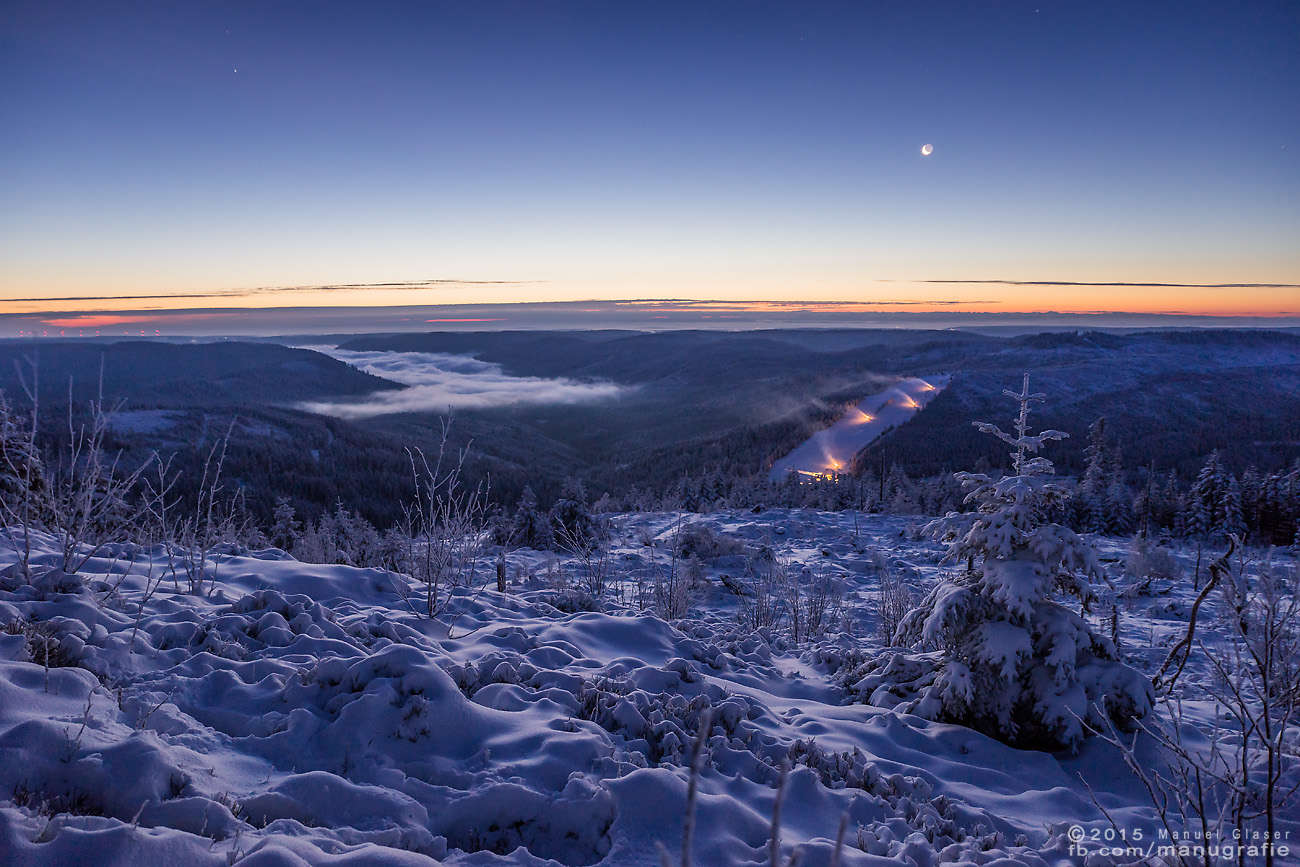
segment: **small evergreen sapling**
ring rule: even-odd
[[[273,518],[273,524],[269,534],[269,541],[274,545],[286,551],[292,550],[303,534],[303,525],[297,518],[295,509],[287,496],[276,497]]]
[[[1095,551],[1072,530],[1046,521],[1044,515],[1064,497],[1063,488],[1051,482],[1052,463],[1036,454],[1046,443],[1068,436],[1055,430],[1028,434],[1030,407],[1045,396],[1030,393],[1027,374],[1021,392],[1004,392],[1021,406],[1013,436],[990,423],[976,422],[977,427],[1013,446],[1013,473],[996,480],[987,474],[957,473],[976,514],[951,513],[929,527],[948,545],[947,561],[967,564],[955,578],[941,582],[900,624],[896,642],[940,650],[933,673],[914,685],[921,687],[900,709],[919,715],[966,725],[1019,747],[1075,750],[1088,732],[1104,725],[1106,716],[1125,729],[1149,711],[1153,700],[1150,684],[1139,673],[1118,661],[1114,643],[1093,631],[1081,615],[1052,598],[1060,591],[1076,597],[1085,606],[1094,598],[1088,580],[1103,577]]]
[[[537,498],[530,486],[525,486],[518,503],[516,512],[508,531],[508,543],[512,548],[524,547],[536,550],[548,550],[554,543],[554,537],[548,515],[539,510]]]
[[[587,492],[579,480],[571,479],[566,482],[559,498],[549,511],[549,519],[554,540],[559,549],[575,553],[595,550],[603,539],[604,529],[600,521],[593,515],[589,506]]]

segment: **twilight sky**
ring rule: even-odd
[[[647,299],[826,302],[831,311],[1115,311],[1300,316],[1300,5],[1293,2],[608,2],[9,2],[0,11],[0,334],[52,327],[153,326],[159,311],[180,332],[215,310],[348,306],[408,308],[429,321],[428,305]]]

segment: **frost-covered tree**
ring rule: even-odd
[[[884,485],[885,497],[882,502],[888,505],[888,510],[895,514],[914,514],[917,510],[915,500],[915,486],[903,468],[896,463],[891,466]]]
[[[293,548],[302,534],[303,525],[297,519],[295,510],[287,497],[276,497],[273,521],[268,538],[273,545],[287,551]]]
[[[1132,493],[1120,477],[1114,476],[1107,487],[1104,502],[1104,532],[1113,535],[1127,535],[1133,532],[1135,521]]]
[[[29,509],[33,523],[37,513],[49,505],[44,467],[30,427],[24,426],[18,414],[11,407],[0,391],[0,502],[6,507],[3,517],[16,523],[21,520],[24,508]]]
[[[1245,536],[1245,524],[1243,514],[1241,488],[1235,476],[1229,476],[1223,494],[1221,533],[1226,537],[1236,536],[1240,538]]]
[[[1269,478],[1262,475],[1253,464],[1240,477],[1240,495],[1243,520],[1247,535],[1260,532],[1261,518],[1268,506],[1272,491]]]
[[[1149,681],[1119,661],[1113,642],[1094,632],[1081,614],[1053,598],[1064,593],[1086,605],[1093,597],[1089,579],[1103,577],[1094,550],[1072,530],[1046,521],[1045,516],[1065,494],[1051,479],[1053,464],[1036,453],[1048,442],[1067,437],[1060,431],[1027,432],[1031,404],[1045,400],[1043,394],[1030,394],[1027,374],[1021,392],[1006,391],[1021,407],[1012,435],[989,423],[976,422],[976,427],[1012,445],[1013,473],[996,479],[986,474],[958,473],[975,513],[951,513],[930,526],[948,545],[946,560],[965,566],[952,579],[941,582],[899,627],[895,643],[939,651],[930,674],[912,683],[919,688],[902,709],[910,713],[966,725],[1019,747],[1076,749],[1086,735],[1102,726],[1107,717],[1125,729],[1150,710],[1153,697]]]
[[[515,514],[509,530],[509,544],[514,547],[525,547],[537,550],[547,550],[553,545],[554,539],[548,516],[539,510],[537,497],[530,486],[525,486],[518,503]]]
[[[363,567],[382,565],[384,549],[382,538],[374,526],[362,516],[349,510],[339,500],[334,512],[324,514],[318,523],[307,528],[297,541],[293,549],[294,556],[301,561],[316,563],[334,563]]]
[[[580,481],[572,479],[565,484],[560,497],[552,507],[549,514],[551,529],[557,545],[561,548],[575,553],[594,550],[603,538],[603,529],[600,522],[591,512],[586,491]]]
[[[0,391],[0,529],[7,529],[7,543],[14,549],[23,575],[30,578],[32,530],[42,525],[51,507],[50,489],[38,447],[35,442],[36,412],[32,413],[29,425],[23,425]]]
[[[1085,450],[1086,467],[1077,492],[1074,507],[1076,526],[1088,532],[1106,532],[1106,523],[1108,491],[1110,484],[1110,458],[1106,434],[1106,420],[1104,416],[1098,418],[1088,429],[1088,444]]]
[[[1184,523],[1186,531],[1189,535],[1199,538],[1207,536],[1214,525],[1216,505],[1221,498],[1221,483],[1222,471],[1217,450],[1207,458],[1190,489],[1185,504],[1185,516]]]
[[[1120,448],[1111,441],[1108,435],[1105,417],[1099,417],[1089,428],[1087,446],[1085,450],[1086,466],[1085,471],[1065,510],[1071,526],[1082,531],[1115,535],[1125,535],[1132,532],[1136,520],[1132,495],[1124,477]]]
[[[1188,534],[1197,538],[1223,541],[1233,534],[1241,535],[1244,531],[1240,485],[1224,464],[1219,454],[1216,450],[1207,459],[1188,493],[1185,505],[1185,527]]]
[[[1145,483],[1133,503],[1133,520],[1135,529],[1143,539],[1156,534],[1156,529],[1159,525],[1159,494],[1155,480],[1156,476],[1154,466],[1148,468]]]

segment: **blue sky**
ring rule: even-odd
[[[6,120],[0,155],[0,300],[17,313],[127,311],[148,307],[266,306],[266,295],[204,297],[214,291],[295,286],[294,303],[388,305],[648,298],[827,301],[850,304],[956,302],[971,310],[1113,310],[1300,314],[1300,7],[1293,3],[230,3],[12,3],[0,12],[0,108]],[[1197,288],[1020,287],[930,280],[1197,284]],[[314,292],[310,286],[465,280],[401,289]],[[108,296],[165,294],[191,298],[118,300]],[[1222,283],[1276,284],[1271,288],[1199,288]]]

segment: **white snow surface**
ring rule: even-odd
[[[1017,751],[969,730],[868,705],[840,675],[878,646],[872,596],[882,562],[907,576],[917,597],[937,582],[941,550],[901,517],[773,509],[700,515],[638,514],[612,518],[616,584],[594,611],[570,588],[580,564],[548,552],[508,552],[509,592],[498,593],[490,560],[475,588],[460,591],[436,621],[420,616],[403,600],[406,579],[380,570],[299,563],[278,550],[224,552],[207,593],[191,594],[165,572],[166,551],[127,544],[104,549],[77,577],[57,572],[54,540],[37,535],[33,582],[20,579],[13,549],[0,537],[0,720],[0,865],[432,865],[658,865],[657,842],[679,859],[691,747],[704,706],[713,713],[699,781],[694,864],[714,867],[765,864],[780,762],[790,760],[780,832],[781,850],[807,867],[828,866],[841,814],[849,818],[843,865],[1084,864],[1069,848],[1067,828],[1109,829],[1089,787],[1119,826],[1155,835],[1154,812],[1113,748],[1093,738],[1077,756]],[[734,554],[701,561],[691,614],[671,623],[639,608],[637,587],[672,564],[671,541],[682,524],[700,524],[772,555],[795,575],[832,576],[846,588],[846,618],[824,638],[797,644],[737,624],[741,600],[723,582],[745,581],[745,558]],[[1124,639],[1146,671],[1163,658],[1185,595],[1152,599],[1143,617],[1128,617]],[[146,599],[150,576],[162,586]]]
[[[808,475],[822,475],[846,471],[854,455],[876,439],[907,421],[943,389],[951,379],[947,374],[923,378],[915,377],[904,379],[884,391],[862,400],[829,427],[817,432],[787,455],[774,462],[769,476],[774,481],[780,481],[792,472]]]

